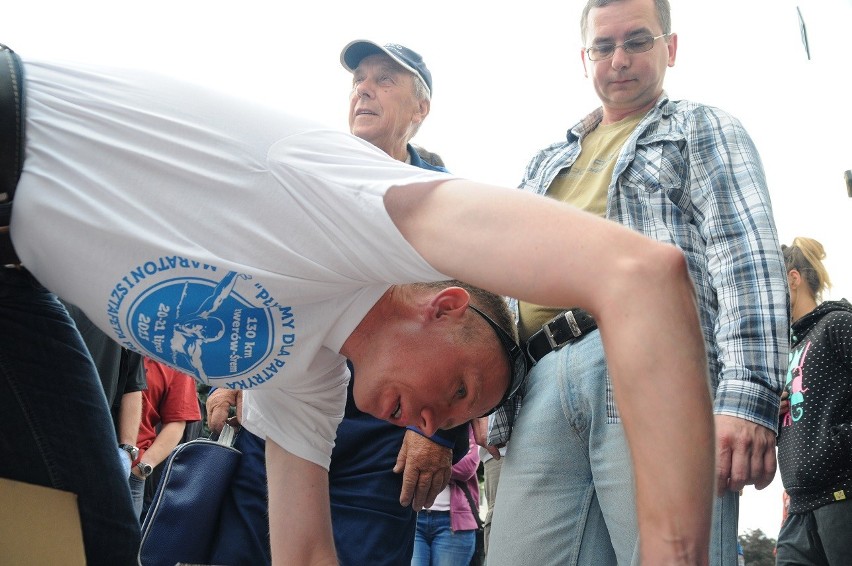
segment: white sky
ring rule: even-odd
[[[283,106],[290,112],[312,117],[334,127],[346,129],[350,76],[339,64],[339,51],[349,41],[362,38],[406,44],[423,55],[435,78],[432,111],[415,142],[441,154],[452,172],[481,181],[516,187],[528,160],[539,149],[563,137],[566,129],[599,104],[588,81],[583,78],[579,55],[579,16],[584,0],[528,0],[524,2],[437,0],[419,3],[382,0],[368,2],[175,0],[58,2],[46,0],[7,3],[0,19],[0,39],[27,58],[57,58],[150,68]],[[765,164],[781,243],[789,243],[798,235],[814,237],[824,243],[828,256],[826,263],[835,285],[829,298],[852,297],[852,264],[848,247],[852,217],[852,198],[847,197],[842,172],[852,168],[852,129],[848,35],[852,24],[852,0],[718,0],[711,2],[673,0],[673,29],[680,36],[676,66],[668,71],[666,87],[671,97],[691,99],[723,108],[740,118],[754,139]],[[740,530],[759,528],[775,539],[781,516],[780,476],[763,493],[747,488],[741,507]],[[797,5],[801,8],[808,27],[812,60],[807,60],[798,34]]]

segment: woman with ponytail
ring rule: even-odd
[[[789,246],[782,246],[788,277],[791,305],[791,347],[781,409],[778,443],[778,459],[783,485],[790,498],[789,513],[780,531],[777,546],[777,564],[836,566],[852,564],[852,305],[846,300],[822,302],[822,294],[830,285],[829,276],[822,262],[825,257],[823,246],[814,239],[799,237]]]

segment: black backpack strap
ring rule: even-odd
[[[0,44],[0,265],[20,263],[11,244],[9,229],[13,196],[23,168],[25,144],[25,127],[26,103],[23,65],[18,55],[5,45]]]
[[[478,528],[481,529],[483,528],[483,523],[479,515],[478,509],[466,484],[467,483],[457,480],[453,480],[464,493],[468,501],[470,509],[476,521]]]

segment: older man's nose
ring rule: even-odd
[[[371,98],[373,93],[372,89],[368,86],[368,81],[364,81],[355,86],[355,93],[358,98]]]

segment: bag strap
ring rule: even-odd
[[[233,447],[236,437],[238,430],[236,429],[226,422],[216,441],[218,443],[229,447]]]
[[[0,42],[0,266],[20,263],[12,246],[9,230],[13,195],[22,172],[24,157],[25,117],[26,106],[23,64],[17,54],[5,45]]]
[[[457,485],[462,490],[466,497],[468,501],[471,512],[473,515],[479,529],[483,529],[484,525],[476,509],[477,508],[470,492],[465,482],[457,480],[453,480]]]
[[[2,151],[0,155],[0,202],[10,202],[23,168],[25,124],[24,73],[23,65],[18,55],[6,45],[0,43],[0,147]]]

